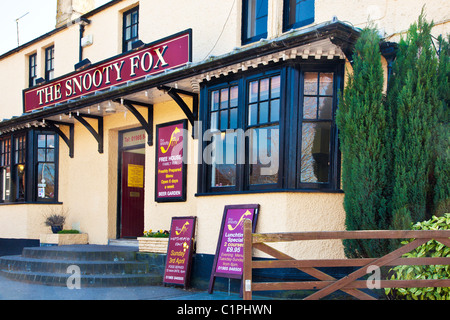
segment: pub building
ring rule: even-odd
[[[43,214],[48,211],[67,212],[65,229],[76,229],[88,235],[89,244],[103,245],[124,243],[134,245],[145,230],[170,230],[172,217],[196,216],[194,269],[205,278],[196,285],[208,284],[225,206],[239,204],[259,204],[259,212],[256,230],[263,233],[278,232],[345,230],[344,194],[340,182],[341,162],[335,116],[340,94],[352,69],[352,51],[361,29],[372,19],[385,36],[382,62],[387,76],[393,57],[392,51],[401,34],[419,15],[425,1],[392,1],[280,0],[193,1],[115,0],[96,8],[93,0],[58,0],[55,29],[0,56],[1,85],[0,134],[0,252],[4,254],[30,246],[38,246],[41,235],[51,232],[43,223]],[[324,259],[343,258],[342,242],[314,241],[278,247],[295,258]],[[427,7],[427,19],[437,22],[433,32],[440,35],[449,32],[444,0]]]

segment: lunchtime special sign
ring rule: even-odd
[[[93,65],[84,70],[61,77],[42,85],[23,90],[23,96],[24,112],[29,112],[47,107],[86,95],[131,81],[141,79],[149,75],[155,75],[169,69],[174,69],[185,65],[191,61],[192,41],[192,31],[190,29],[183,32],[147,45],[140,49],[123,54]]]
[[[186,135],[187,129],[187,120],[182,120],[161,124],[156,126],[156,141],[157,143],[155,165],[156,165],[155,194],[155,202],[186,201],[186,183],[187,167],[185,159],[187,149],[186,145],[187,139]]]
[[[215,277],[221,277],[238,279],[242,279],[244,258],[243,253],[243,230],[244,220],[247,219],[251,220],[253,225],[252,230],[254,233],[259,210],[259,204],[250,204],[248,205],[229,205],[225,207],[222,220],[221,230],[219,236],[209,287],[209,293],[212,293],[215,281]]]
[[[166,283],[181,285],[188,288],[190,281],[190,277],[191,263],[194,244],[196,221],[196,217],[173,217],[172,220],[165,267],[163,282]]]

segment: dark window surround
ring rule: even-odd
[[[139,38],[139,5],[123,13],[123,17],[122,38],[122,52],[128,52],[131,48],[131,44]],[[130,18],[130,24],[127,24],[127,19],[128,15]],[[136,32],[133,36],[133,28],[136,28]],[[136,17],[136,21],[132,21],[134,16]],[[129,38],[127,35],[127,30],[129,30]]]
[[[307,9],[304,6],[312,6],[312,15],[308,14],[301,20],[295,20],[295,22],[290,21],[290,16],[293,12],[291,10],[291,2],[296,2],[299,0],[284,0],[283,17],[283,32],[287,31],[291,29],[299,28],[313,23],[315,19],[315,0],[300,0],[300,8],[302,8],[302,3],[304,1],[303,8]]]
[[[288,62],[283,62],[254,70],[242,72],[229,76],[203,83],[201,90],[201,101],[202,105],[201,112],[202,133],[209,129],[209,110],[210,92],[222,88],[238,84],[240,89],[239,96],[238,127],[246,130],[247,112],[247,83],[256,79],[277,74],[281,74],[281,93],[279,126],[280,130],[279,137],[280,144],[279,163],[279,178],[277,184],[252,186],[248,184],[248,164],[236,166],[236,187],[232,186],[215,188],[209,186],[211,166],[200,161],[198,169],[198,188],[196,196],[268,192],[343,192],[340,188],[340,156],[335,118],[335,113],[338,102],[338,92],[342,91],[343,87],[344,63],[340,60],[328,60],[324,59],[316,60],[311,59],[307,61],[298,59]],[[330,181],[326,183],[301,183],[299,168],[302,139],[301,135],[302,129],[301,122],[303,118],[303,72],[334,72],[334,79],[333,86],[334,90],[333,103],[332,133],[330,137],[330,152],[332,160],[330,164]],[[203,157],[203,151],[210,142],[200,139],[199,157]],[[246,158],[248,154],[248,144],[246,140]]]
[[[268,32],[267,33],[268,19],[268,0],[255,0],[257,4],[259,1],[266,2],[267,8],[263,8],[266,10],[267,15],[258,16],[257,11],[255,17],[252,17],[251,23],[254,24],[255,32],[254,36],[248,35],[249,23],[249,15],[253,12],[250,12],[249,7],[249,0],[243,0],[242,4],[242,31],[241,36],[242,44],[246,44],[258,41],[263,38],[267,38]],[[261,19],[266,19],[265,23],[266,27],[265,32],[260,32],[256,34],[256,30],[257,20]]]
[[[45,130],[21,130],[8,135],[3,136],[0,140],[8,140],[10,143],[9,150],[9,154],[7,155],[2,152],[2,156],[9,157],[9,165],[11,173],[10,177],[10,199],[7,201],[0,201],[0,205],[38,203],[58,203],[59,157],[59,136],[53,132]],[[53,199],[40,199],[37,195],[38,192],[37,183],[38,150],[37,145],[38,145],[37,138],[39,134],[54,135],[54,142],[55,146],[54,150],[55,176],[55,190]],[[25,164],[25,191],[23,199],[18,199],[17,195],[18,191],[17,182],[17,164]],[[25,137],[25,147],[24,151],[21,155],[20,163],[14,163],[16,148],[15,144],[18,137]]]
[[[54,79],[54,47],[53,45],[45,49],[45,80],[49,81]]]
[[[29,55],[29,87],[32,87],[36,85],[35,80],[36,82],[37,76],[37,55],[36,53]]]

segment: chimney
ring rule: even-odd
[[[57,0],[56,28],[68,23],[78,18],[82,15],[94,9],[95,9],[95,0]]]

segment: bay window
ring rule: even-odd
[[[57,202],[58,146],[58,136],[51,132],[30,130],[28,131],[20,131],[0,137],[0,203]]]
[[[202,112],[201,116],[203,132],[201,159],[199,169],[198,195],[223,193],[258,192],[307,190],[340,191],[339,178],[340,160],[335,122],[335,113],[337,106],[337,92],[342,89],[343,63],[335,62],[311,62],[306,64],[294,63],[286,63],[256,71],[250,71],[211,81],[201,87]]]

